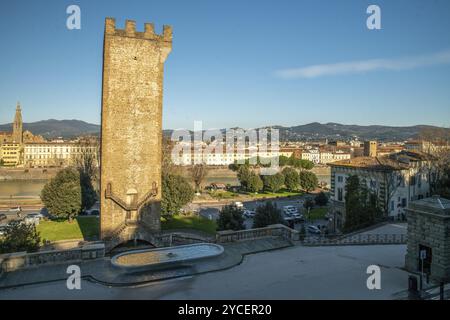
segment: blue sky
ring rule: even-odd
[[[266,125],[297,125],[315,121],[365,125],[369,124],[402,125],[428,124],[450,127],[450,1],[403,1],[359,0],[337,1],[314,0],[306,1],[233,1],[151,1],[107,1],[96,0],[82,1],[48,0],[44,1],[1,1],[0,9],[0,123],[12,122],[16,100],[22,103],[24,122],[48,119],[79,119],[94,123],[100,123],[101,76],[104,17],[115,17],[117,27],[123,27],[125,19],[135,19],[139,31],[145,22],[154,22],[158,32],[165,23],[173,26],[173,49],[165,65],[163,124],[165,128],[192,128],[194,120],[202,120],[204,128],[239,126],[248,128]],[[66,25],[66,7],[75,3],[81,7],[81,30],[67,30]],[[366,26],[367,8],[372,3],[381,7],[381,30],[368,30]]]

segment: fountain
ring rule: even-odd
[[[224,248],[220,245],[208,243],[196,243],[198,244],[180,245],[182,246],[148,249],[144,249],[125,252],[118,254],[111,259],[112,265],[125,271],[130,272],[149,270],[159,270],[185,266],[189,266],[201,260],[210,259],[219,256],[224,252]]]

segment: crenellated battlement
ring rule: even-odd
[[[106,18],[105,23],[105,34],[110,35],[114,35],[130,37],[142,39],[154,40],[159,41],[168,42],[172,43],[172,27],[168,25],[163,25],[163,34],[156,34],[154,30],[154,23],[144,23],[144,32],[140,32],[136,31],[136,22],[132,20],[126,20],[124,29],[116,29],[116,23],[114,18]]]

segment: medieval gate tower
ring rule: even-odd
[[[115,28],[115,19],[107,18],[105,24],[104,41],[101,133],[101,211],[100,232],[101,238],[107,242],[109,248],[124,241],[136,239],[151,241],[153,232],[160,231],[161,172],[163,73],[164,62],[171,50],[172,40],[172,30],[170,26],[164,26],[162,35],[155,34],[153,24],[146,23],[144,32],[137,32],[135,22],[127,20],[123,31]]]

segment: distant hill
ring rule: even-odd
[[[55,137],[71,138],[82,135],[91,134],[98,135],[100,132],[100,125],[93,124],[89,123],[79,120],[60,120],[51,119],[28,123],[24,123],[23,126],[24,130],[28,130],[36,135],[41,135],[45,138],[57,138]],[[0,125],[0,131],[12,131],[12,123]]]
[[[425,129],[438,127],[424,125],[408,126],[404,127],[396,126],[370,125],[371,126],[347,125],[336,123],[327,123],[323,124],[316,122],[291,127],[277,126],[271,127],[279,129],[281,141],[316,140],[320,139],[339,140],[346,140],[354,138],[358,138],[361,140],[373,139],[381,141],[402,141],[417,138],[420,132]],[[53,138],[57,137],[70,138],[82,135],[91,134],[98,135],[100,132],[100,125],[93,124],[78,120],[57,120],[52,119],[29,123],[24,123],[24,130],[28,130],[37,135],[41,135],[47,138]],[[0,125],[0,131],[12,131],[12,123],[8,124]],[[165,136],[170,136],[173,130],[167,129],[162,131]]]
[[[356,138],[360,140],[395,141],[403,141],[418,138],[421,131],[425,129],[436,128],[446,130],[450,133],[450,129],[443,128],[425,125],[407,126],[406,127],[394,126],[371,125],[369,126],[347,125],[336,123],[327,123],[323,124],[316,122],[312,123],[290,127],[278,126],[276,125],[263,128],[271,128],[278,129],[281,142],[282,141],[314,141],[327,139],[330,140],[348,140]],[[164,130],[164,135],[169,136],[173,130]],[[224,133],[225,129],[220,129]]]
[[[290,127],[286,127],[276,126],[280,131],[280,140],[305,140],[326,139],[344,140],[354,138],[358,138],[361,140],[373,139],[381,141],[402,141],[417,138],[422,130],[439,127],[424,125],[407,126],[403,127],[397,126],[393,126],[371,125],[367,126],[353,125],[345,125],[337,123],[327,123],[323,124],[315,122],[308,124]],[[450,131],[450,129],[443,129]]]

